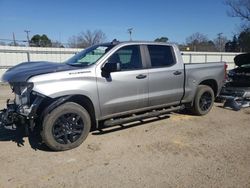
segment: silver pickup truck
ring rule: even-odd
[[[9,83],[15,95],[15,99],[7,102],[7,108],[0,112],[0,124],[4,126],[12,124],[18,125],[21,123],[26,125],[31,130],[36,127],[40,127],[43,142],[53,150],[67,150],[79,146],[86,138],[90,131],[100,129],[104,127],[122,124],[164,114],[185,108],[189,108],[195,115],[206,115],[213,106],[214,99],[220,91],[225,77],[225,63],[221,62],[193,64],[184,64],[180,52],[176,45],[152,42],[114,42],[96,45],[86,49],[72,57],[64,63],[34,62],[22,63],[9,69],[2,77],[2,81]]]

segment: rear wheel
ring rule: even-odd
[[[41,135],[44,142],[49,148],[53,150],[60,151],[72,149],[80,145],[86,138],[90,130],[91,126],[91,122],[90,117],[87,111],[83,107],[78,104],[72,102],[68,102],[63,104],[55,109],[50,113],[46,115],[43,121],[42,130]]]
[[[197,92],[195,96],[194,103],[192,109],[193,113],[196,115],[204,115],[208,113],[211,109],[213,105],[214,101],[214,93],[211,87],[204,85],[199,85],[197,89]]]

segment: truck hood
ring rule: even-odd
[[[250,65],[250,53],[244,53],[246,54],[241,54],[236,56],[234,59],[235,65],[239,66],[240,67],[243,65]]]
[[[29,78],[33,76],[38,75],[55,72],[71,70],[79,69],[81,67],[77,67],[73,66],[63,63],[56,63],[41,61],[37,62],[25,62],[17,65],[7,70],[2,77],[1,81],[10,83],[13,82],[26,82]]]

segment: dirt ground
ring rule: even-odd
[[[0,159],[1,163],[0,174],[0,187],[118,187],[231,187],[250,187],[250,108],[236,112],[231,110],[220,108],[221,104],[217,104],[208,115],[200,117],[178,114],[157,118],[142,122],[136,122],[122,127],[118,126],[102,131],[92,132],[81,146],[73,150],[62,152],[53,152],[42,146],[35,146],[32,138],[23,137],[20,130],[0,129]],[[4,107],[5,100],[10,94],[7,87],[0,86],[0,108]]]

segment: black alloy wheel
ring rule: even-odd
[[[55,122],[53,126],[52,131],[54,137],[57,142],[61,144],[66,144],[75,142],[81,135],[84,129],[84,123],[80,115],[73,113],[65,113],[67,114],[62,114]]]
[[[212,96],[210,92],[204,92],[201,96],[200,98],[199,105],[202,111],[207,111],[210,107],[212,103]]]
[[[46,114],[43,120],[41,135],[44,143],[51,149],[57,151],[62,151],[72,149],[79,146],[86,138],[90,132],[91,126],[91,120],[90,116],[88,112],[85,108],[78,104],[73,102],[67,102],[52,110],[50,113]]]
[[[192,107],[192,111],[195,115],[199,115],[199,116],[207,114],[212,108],[214,101],[214,93],[213,89],[209,86],[205,85],[199,85],[197,88],[196,94],[194,98],[193,106]]]

